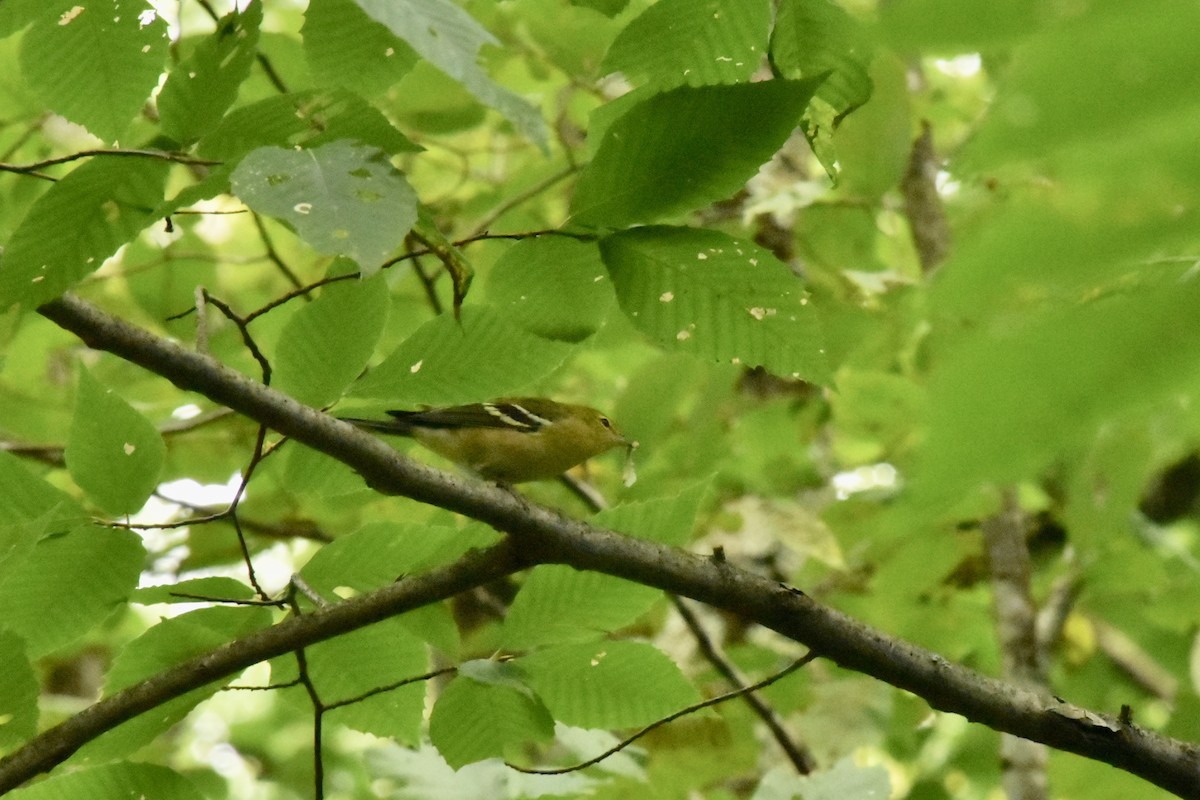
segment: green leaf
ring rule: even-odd
[[[1037,28],[1043,22],[1039,12],[1046,5],[1035,0],[1016,0],[1004,3],[996,3],[985,0],[898,0],[881,7],[882,29],[898,53],[913,49],[928,49],[935,52],[953,53],[978,52],[1019,41]]]
[[[166,670],[184,661],[211,651],[234,639],[270,626],[271,612],[264,607],[240,606],[204,608],[162,621],[125,646],[117,655],[105,681],[105,694],[109,696]],[[110,730],[81,748],[80,757],[97,761],[126,757],[150,742],[184,718],[197,705],[237,677],[233,675],[216,680],[155,707],[154,712],[139,715]]]
[[[57,774],[35,784],[15,790],[9,795],[12,800],[113,800],[117,798],[170,798],[174,800],[205,800],[205,796],[181,775],[165,767],[141,763],[114,763]]]
[[[353,140],[393,154],[422,150],[395,127],[380,111],[352,92],[341,88],[326,92],[298,92],[274,96],[230,111],[214,130],[198,143],[198,153],[205,158],[227,161],[237,161],[254,149],[271,145],[313,147],[343,139]]]
[[[305,54],[312,74],[325,83],[347,88],[370,97],[385,92],[393,86],[413,68],[418,57],[405,41],[382,24],[369,17],[353,0],[312,0],[305,11],[305,21],[302,31]]]
[[[631,641],[602,641],[551,647],[523,658],[520,663],[530,675],[530,682],[558,722],[579,727],[624,728],[645,725],[699,701],[700,695],[671,659],[652,645]]]
[[[601,511],[592,517],[594,524],[640,538],[678,547],[685,545],[691,539],[700,505],[709,489],[708,481],[699,481],[672,496],[638,502],[626,503]]]
[[[618,14],[626,8],[628,4],[628,0],[570,0],[572,5],[590,8],[595,10],[607,17],[612,17]]]
[[[600,328],[613,305],[613,290],[595,244],[558,237],[542,237],[521,241],[506,251],[489,272],[486,287],[487,298],[505,317],[537,336],[574,343],[588,338]]]
[[[600,250],[611,275],[621,307],[636,327],[662,347],[684,350],[708,359],[765,367],[779,374],[823,384],[830,378],[819,324],[802,281],[768,251],[752,243],[709,230],[645,226],[602,238]]]
[[[503,756],[507,749],[517,744],[550,740],[553,734],[554,722],[544,705],[527,691],[493,683],[486,684],[459,675],[446,686],[433,709],[429,725],[430,738],[448,764],[455,769],[484,759]]]
[[[331,601],[373,591],[413,574],[452,562],[471,550],[484,548],[496,542],[500,536],[493,530],[481,525],[462,528],[429,524],[380,522],[370,524],[323,547],[302,569],[301,575],[312,588]],[[460,646],[458,630],[445,604],[435,604],[406,613],[397,618],[407,631],[440,650],[447,657],[456,658]]]
[[[661,591],[622,579],[593,572],[582,572],[563,565],[539,565],[532,569],[505,617],[502,642],[508,650],[523,650],[547,644],[591,640],[630,624],[647,611],[662,595]]]
[[[329,712],[328,721],[410,745],[416,745],[420,740],[427,685],[426,681],[416,681],[367,696],[373,691],[429,672],[429,657],[426,646],[407,631],[399,619],[389,619],[305,648],[308,675],[321,692],[322,701],[328,704],[352,702]],[[295,656],[288,655],[272,662],[272,683],[285,683],[296,680]],[[298,687],[291,692],[291,699],[310,713],[312,703],[302,688]]]
[[[892,795],[888,771],[882,766],[860,767],[850,759],[842,759],[830,769],[806,775],[796,775],[793,770],[782,767],[773,767],[763,777],[754,794],[755,800],[790,800],[797,797],[807,800],[885,800]]]
[[[131,597],[132,602],[148,605],[158,603],[196,603],[200,597],[213,602],[224,601],[252,600],[256,597],[252,588],[240,581],[229,577],[212,576],[181,581],[180,582],[140,588]]]
[[[815,93],[834,108],[838,120],[865,103],[871,97],[872,83],[868,70],[872,55],[872,48],[863,25],[830,0],[781,0],[770,45],[772,62],[783,76],[790,78],[815,78],[827,74]]]
[[[189,144],[212,129],[236,99],[239,87],[248,75],[256,57],[259,29],[262,19],[262,4],[254,3],[241,12],[235,11],[220,19],[215,31],[205,36],[190,55],[172,69],[156,100],[163,131],[177,142]]]
[[[0,678],[0,747],[10,751],[35,734],[38,728],[38,705],[39,687],[37,678],[25,652],[25,642],[15,633],[6,629],[0,629]]]
[[[474,269],[459,248],[450,241],[437,225],[430,210],[423,205],[418,212],[418,216],[411,235],[427,248],[441,263],[444,269],[450,274],[453,286],[453,302],[455,317],[459,316],[461,306],[474,276]]]
[[[495,543],[499,535],[490,529],[482,527],[461,528],[417,523],[379,522],[370,524],[354,532],[340,537],[317,552],[301,570],[301,574],[310,585],[331,599],[336,588],[347,587],[358,593],[366,593],[390,584],[407,575],[450,563],[471,550],[485,547]]]
[[[29,310],[58,296],[98,268],[110,256],[158,217],[153,210],[161,204],[169,163],[160,159],[95,157],[53,185],[32,206],[13,235],[0,261],[0,310],[18,302]]]
[[[649,7],[623,29],[612,44],[601,65],[602,73],[621,71],[632,81],[667,89],[686,84],[693,86],[734,83],[748,80],[761,65],[766,51],[771,21],[771,6],[767,0],[661,0]]]
[[[0,573],[0,617],[6,626],[25,640],[30,658],[39,658],[74,641],[110,616],[136,586],[145,554],[138,537],[130,532],[83,524],[66,531],[53,530],[21,557],[6,561]]]
[[[288,491],[299,497],[332,498],[361,493],[366,488],[361,477],[345,464],[325,454],[307,447],[297,445],[288,453],[284,473],[284,481]]]
[[[1005,70],[990,113],[962,154],[969,166],[987,170],[1002,162],[1065,149],[1069,152],[1088,140],[1117,144],[1122,150],[1135,146],[1142,158],[1129,170],[1136,175],[1146,171],[1145,158],[1159,148],[1157,140],[1173,141],[1181,156],[1196,164],[1194,142],[1200,120],[1200,101],[1177,77],[1200,72],[1200,56],[1190,34],[1200,26],[1200,9],[1194,3],[1172,0],[1149,11],[1133,5],[1093,5],[1061,21],[1053,18],[1068,15],[1064,9],[1047,15],[1054,21],[1025,42]],[[1084,159],[1088,175],[1121,167],[1114,160]],[[1115,71],[1106,55],[1116,52],[1142,68]],[[1156,175],[1157,169],[1149,174],[1158,192],[1171,183],[1172,174]]]
[[[540,565],[533,568],[520,589],[505,618],[502,639],[507,649],[523,650],[546,644],[593,639],[631,624],[648,611],[662,596],[661,591],[619,578],[592,572],[584,572],[560,565]],[[643,502],[625,504],[601,512],[593,518],[595,524],[651,540],[679,546],[690,539],[699,505],[707,489],[707,483],[699,483],[675,496]]]
[[[957,337],[939,356],[930,379],[930,424],[920,480],[924,490],[946,498],[984,481],[1008,485],[1053,462],[1105,420],[1184,392],[1195,391],[1194,366],[1200,359],[1200,344],[1190,334],[1189,322],[1200,303],[1200,285],[1192,280],[1123,296],[1103,298],[1081,306],[1030,314]]]
[[[88,522],[89,517],[75,499],[33,474],[20,459],[9,453],[0,450],[0,526],[37,521],[47,530]],[[4,547],[0,549],[0,567],[8,555],[9,549]]]
[[[8,0],[0,4],[0,38],[5,38],[21,30],[36,20],[49,16],[52,7],[47,8],[44,0]]]
[[[571,206],[572,220],[578,224],[616,228],[688,212],[735,194],[782,145],[798,124],[819,81],[775,80],[728,86],[682,87],[652,97],[633,107],[607,129],[594,158],[581,175]]]
[[[417,217],[417,197],[402,174],[392,167],[382,152],[340,141],[302,151],[271,147],[260,148],[246,156],[231,177],[233,189],[240,198],[257,211],[287,221],[316,251],[328,255],[343,255],[357,261],[364,277],[372,277],[386,258],[401,244]]]
[[[160,77],[168,46],[167,25],[155,12],[125,0],[96,0],[85,6],[63,0],[48,7],[45,12],[23,38],[21,56],[22,72],[53,110],[82,125],[107,143],[118,139],[141,108]]]
[[[81,364],[78,371],[76,407],[64,455],[69,472],[77,484],[105,511],[115,515],[130,514],[139,510],[156,487],[166,453],[162,437],[150,422],[115,393],[99,384]]]
[[[366,366],[386,322],[390,299],[382,275],[368,280],[343,281],[327,286],[315,301],[304,306],[291,317],[283,330],[275,361],[276,387],[308,405],[322,407],[332,402],[354,381]]]
[[[546,126],[537,109],[492,81],[477,63],[479,50],[484,44],[499,45],[498,41],[464,10],[448,0],[408,0],[402,4],[385,0],[354,0],[370,17],[383,24],[397,36],[405,40],[421,56],[464,87],[483,104],[497,110],[523,134],[544,149],[547,139]]]
[[[569,346],[537,337],[519,328],[498,312],[488,307],[463,307],[461,323],[448,315],[442,315],[424,324],[351,389],[352,396],[385,399],[398,406],[408,403],[449,404],[482,400],[513,393],[544,377],[560,365],[571,350]]]

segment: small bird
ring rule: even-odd
[[[632,447],[604,414],[590,407],[566,404],[543,398],[517,397],[487,402],[414,411],[389,410],[392,419],[378,420],[344,417],[340,419],[367,430],[414,438],[425,447],[487,479],[509,484],[555,478],[592,457],[617,447]]]

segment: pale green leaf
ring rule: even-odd
[[[898,52],[927,49],[934,52],[951,53],[977,52],[1018,41],[1036,29],[1041,22],[1039,11],[1049,6],[1036,0],[1011,0],[1002,4],[985,0],[897,0],[881,6],[882,30]]]
[[[288,491],[296,495],[317,498],[333,498],[362,493],[366,488],[362,478],[345,464],[325,454],[297,444],[287,455],[283,474]]]
[[[711,360],[766,367],[779,374],[821,383],[830,379],[819,322],[802,281],[768,251],[752,243],[710,230],[644,226],[603,238],[600,249],[613,280],[621,307],[636,327],[662,347],[683,350]]]
[[[10,453],[0,451],[0,524],[15,524],[38,521],[49,531],[56,527],[64,527],[88,521],[88,515],[74,498],[34,475],[22,461]],[[7,549],[0,549],[0,565],[6,556]]]
[[[482,45],[500,43],[464,10],[449,0],[408,0],[400,4],[387,0],[354,0],[370,17],[383,24],[396,35],[403,39],[422,57],[459,83],[483,104],[497,110],[523,134],[540,146],[545,147],[547,136],[546,126],[537,109],[511,92],[495,83],[477,64],[478,55]]]
[[[323,547],[303,568],[301,575],[311,587],[328,600],[343,599],[376,590],[411,575],[452,562],[471,550],[483,548],[495,543],[500,535],[482,525],[462,528],[413,523],[380,522],[370,524]],[[446,604],[434,604],[404,614],[397,618],[406,630],[450,657],[455,657],[459,650],[459,634]]]
[[[1200,74],[1200,53],[1191,34],[1200,26],[1200,7],[1186,0],[1169,0],[1151,10],[1128,4],[1094,4],[1077,13],[1050,4],[1039,10],[1050,23],[1025,40],[1005,69],[990,113],[962,154],[966,164],[986,170],[1007,160],[1040,156],[1064,147],[1068,152],[1089,139],[1118,144],[1120,153],[1134,146],[1140,155],[1130,171],[1144,170],[1147,166],[1142,137],[1195,140],[1200,107],[1196,93],[1178,76]],[[1087,158],[1089,174],[1121,166],[1112,162]],[[1181,155],[1196,164],[1195,149],[1181,142],[1176,145]],[[1117,52],[1128,69],[1116,68],[1111,58]],[[990,4],[1005,9],[1004,14],[1015,8],[1007,4]]]
[[[71,476],[96,504],[111,514],[130,514],[140,509],[157,485],[166,452],[162,437],[150,422],[113,391],[100,385],[81,365],[79,369],[75,411],[64,455]]]
[[[347,587],[358,593],[366,593],[390,584],[405,576],[450,563],[473,549],[479,549],[495,543],[500,535],[482,525],[464,528],[417,523],[376,522],[338,538],[318,551],[301,570],[301,575],[315,590],[331,593],[339,587]]]
[[[131,596],[131,602],[148,605],[158,603],[194,603],[201,599],[206,599],[213,602],[226,601],[248,601],[256,598],[254,591],[246,583],[230,577],[213,576],[179,581],[179,582],[139,588]]]
[[[375,274],[385,259],[400,246],[416,219],[417,197],[402,174],[393,168],[381,151],[338,141],[304,151],[265,146],[248,154],[230,177],[234,192],[254,210],[287,221],[312,248],[325,255],[344,255],[357,262],[365,278]]]
[[[38,19],[52,17],[53,6],[48,7],[44,0],[8,0],[0,4],[0,38],[5,38],[19,31]]]

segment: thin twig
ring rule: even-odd
[[[252,212],[251,216],[266,250],[266,256],[295,288],[299,288],[303,285],[299,278],[296,274],[278,253],[260,215]]]
[[[456,673],[458,669],[457,665],[431,671],[424,674],[403,679],[394,683],[374,688],[354,697],[330,703],[325,707],[328,712],[341,707],[359,703],[377,695],[389,692],[413,683],[428,681],[446,674]]]
[[[271,365],[259,348],[248,328],[249,319],[241,317],[234,312],[231,307],[206,291],[202,295],[207,302],[217,307],[238,329],[245,345],[252,356],[259,363],[262,374],[262,384],[270,385],[272,374]]]
[[[516,771],[528,774],[553,775],[564,774],[581,770],[599,763],[624,749],[646,734],[673,721],[701,710],[767,687],[785,677],[815,659],[817,655],[814,650],[810,652],[784,669],[756,683],[692,705],[648,725],[611,748],[595,757],[569,767],[552,769],[537,769],[520,767],[506,762],[506,766]]]
[[[579,166],[571,165],[551,175],[523,191],[518,193],[495,209],[481,220],[467,237],[468,239],[486,233],[490,226],[510,211],[524,203],[536,197],[571,175],[579,171]]]
[[[299,681],[306,691],[314,710],[312,740],[314,795],[314,800],[322,800],[324,796],[323,735],[323,718],[326,710],[308,668],[306,653],[302,646],[293,651],[297,664]],[[301,611],[294,591],[289,594],[289,601],[296,616],[301,616]]]
[[[58,157],[23,165],[0,163],[0,171],[21,174],[37,173],[41,169],[91,157],[132,157],[160,159],[187,165],[208,166],[217,166],[224,162],[195,158],[174,152],[146,149],[89,149]]]
[[[816,767],[815,760],[805,747],[792,740],[775,711],[754,692],[748,691],[743,696],[744,701],[769,729],[773,737],[786,754],[799,774],[809,775]],[[718,651],[693,611],[679,596],[672,594],[670,600],[693,635],[703,656],[730,684],[739,689],[745,689],[745,681],[734,666]]]

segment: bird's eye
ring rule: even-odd
[[[601,416],[599,418],[600,423],[607,429],[611,430],[613,426],[610,420],[607,417]]]

